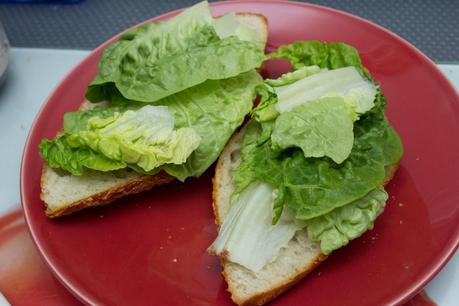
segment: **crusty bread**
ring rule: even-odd
[[[319,243],[309,240],[305,230],[297,232],[287,246],[281,250],[276,260],[268,264],[256,273],[238,264],[222,259],[223,275],[228,285],[228,289],[234,302],[239,305],[262,305],[275,298],[300,280],[322,262],[327,257],[321,253]],[[229,211],[231,196],[234,190],[232,182],[232,172],[240,164],[240,149],[245,128],[242,128],[240,132],[234,135],[223,151],[217,163],[215,175],[213,182],[213,209],[218,230]],[[397,168],[397,165],[386,168],[386,183],[392,178]]]
[[[106,173],[91,171],[81,177],[74,176],[67,173],[44,166],[41,178],[41,199],[45,203],[47,216],[52,217],[56,217],[69,214],[87,207],[97,206],[109,203],[125,195],[137,193],[147,190],[155,186],[165,184],[175,179],[163,172],[153,176],[142,175],[129,170]],[[238,20],[243,24],[259,32],[266,45],[268,34],[267,19],[262,15],[251,13],[237,13]],[[81,105],[80,109],[86,109],[91,107],[91,103],[86,101]]]

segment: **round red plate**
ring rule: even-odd
[[[269,46],[274,47],[300,39],[315,39],[346,42],[358,48],[365,65],[380,83],[388,101],[388,117],[400,134],[405,145],[405,154],[395,178],[388,187],[390,198],[386,210],[377,221],[374,229],[331,256],[324,264],[273,303],[277,305],[386,305],[405,302],[425,285],[441,268],[457,248],[459,240],[459,117],[459,98],[455,90],[429,59],[402,39],[382,28],[359,18],[323,7],[297,3],[264,1],[213,3],[215,15],[233,11],[262,13],[269,19]],[[231,305],[230,298],[220,273],[219,260],[206,254],[206,249],[216,235],[211,206],[211,168],[201,179],[190,179],[184,184],[176,183],[122,199],[115,204],[55,220],[46,218],[39,198],[41,161],[36,148],[43,137],[53,137],[61,126],[63,112],[76,110],[83,98],[86,87],[96,73],[98,58],[105,44],[86,57],[62,82],[44,105],[37,117],[26,143],[21,172],[21,196],[28,225],[39,250],[55,274],[69,290],[86,303],[137,305],[144,304],[167,305]],[[169,18],[178,12],[172,12],[152,20]]]

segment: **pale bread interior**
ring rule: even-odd
[[[94,172],[88,172],[83,176],[74,176],[66,173],[60,172],[48,167],[45,167],[43,176],[47,179],[43,182],[42,191],[42,198],[47,204],[47,209],[53,211],[60,209],[62,205],[66,205],[66,203],[72,203],[101,192],[113,186],[140,176],[133,172],[124,171],[117,176],[113,173]]]
[[[45,166],[42,171],[41,184],[41,198],[46,207],[46,214],[50,217],[62,216],[87,207],[96,206],[109,203],[116,199],[129,194],[136,193],[152,188],[154,186],[170,182],[173,178],[162,172],[158,175],[152,176],[145,176],[129,171],[124,171],[113,173],[91,172],[87,175],[80,177],[65,174]],[[259,14],[247,13],[236,13],[240,22],[258,31],[266,44],[268,33],[267,21],[265,17]],[[81,106],[81,109],[86,109],[92,107],[91,103],[84,102]]]

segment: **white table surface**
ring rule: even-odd
[[[34,118],[42,104],[53,89],[69,70],[84,58],[90,52],[86,51],[16,48],[12,48],[11,53],[11,60],[6,82],[0,90],[0,169],[0,216],[20,206],[19,184],[19,171],[23,148],[27,135]],[[452,306],[459,305],[459,255],[457,252],[447,265],[429,284],[425,289],[431,298],[440,306]],[[459,65],[438,65],[441,69],[457,88],[459,88]]]

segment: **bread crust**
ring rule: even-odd
[[[118,184],[108,189],[85,198],[79,200],[69,204],[67,206],[56,209],[52,209],[45,201],[45,196],[43,192],[43,186],[47,186],[47,177],[45,174],[48,167],[44,166],[42,172],[41,181],[42,191],[40,194],[40,198],[43,202],[46,208],[45,214],[51,218],[63,216],[83,209],[89,207],[94,207],[108,204],[122,197],[148,190],[154,187],[171,182],[176,179],[163,171],[153,176],[149,176],[147,175],[132,179]]]
[[[299,282],[303,278],[323,262],[327,257],[327,256],[323,254],[319,254],[314,260],[308,264],[305,268],[292,278],[284,282],[277,284],[269,290],[264,292],[261,292],[253,296],[249,300],[242,301],[236,300],[232,295],[233,302],[241,306],[256,306],[263,305],[274,299],[280,295]],[[224,269],[222,273],[227,283],[231,279]],[[221,265],[225,265],[224,259]]]

